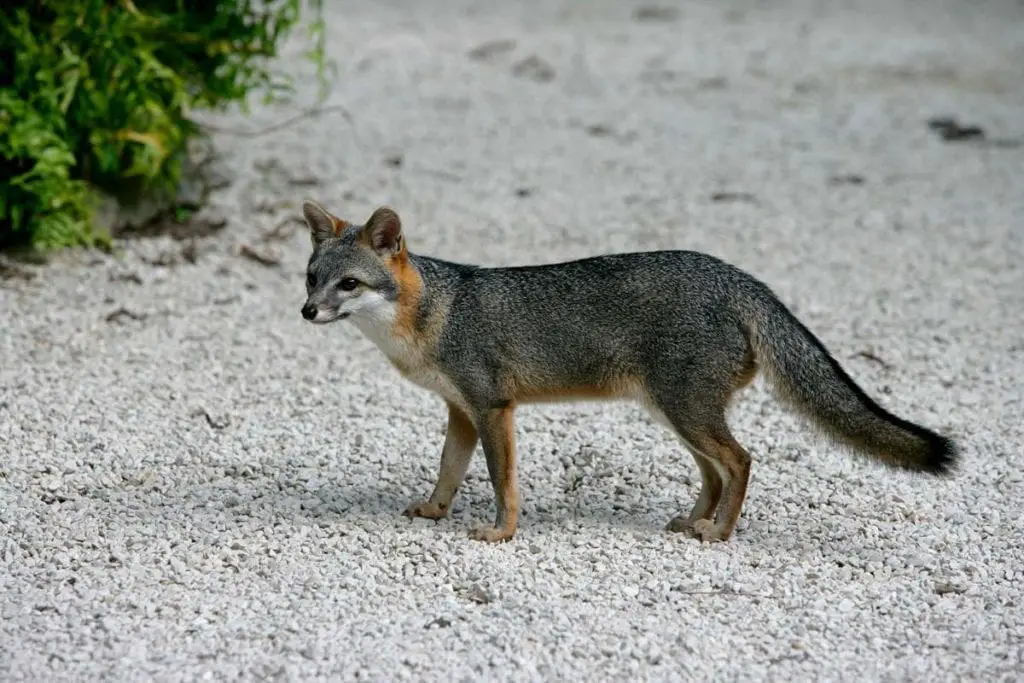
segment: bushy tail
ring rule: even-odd
[[[819,340],[779,301],[769,292],[756,294],[756,300],[742,306],[756,360],[782,399],[794,407],[831,438],[895,468],[941,475],[951,473],[959,457],[957,445],[951,440],[928,429],[892,415],[870,398],[843,369]]]

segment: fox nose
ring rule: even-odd
[[[317,308],[311,304],[307,303],[302,307],[301,311],[302,317],[308,321],[314,319],[317,314]]]

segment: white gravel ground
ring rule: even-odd
[[[673,14],[623,2],[360,2],[331,10],[331,50],[340,67],[331,101],[351,110],[354,128],[335,112],[256,139],[219,133],[214,140],[231,183],[212,197],[229,227],[196,243],[193,264],[170,237],[128,242],[120,254],[71,253],[38,270],[33,281],[0,280],[0,676],[4,681],[261,679],[406,680],[824,680],[1007,681],[1024,679],[1024,589],[1022,517],[1024,321],[1024,147],[943,142],[925,121],[952,114],[998,138],[1024,137],[1024,7],[1018,2],[685,2]],[[891,473],[818,443],[756,383],[734,409],[734,431],[756,458],[741,531],[730,543],[711,546],[661,530],[669,518],[692,505],[699,481],[695,464],[668,433],[631,405],[588,404],[521,408],[518,419],[523,517],[516,541],[496,547],[468,540],[467,530],[492,516],[492,496],[479,452],[451,518],[438,524],[402,518],[405,505],[430,492],[443,436],[444,410],[437,398],[409,386],[352,327],[311,327],[299,317],[309,239],[302,229],[273,244],[260,240],[308,195],[356,221],[384,202],[402,212],[412,249],[457,260],[499,264],[551,261],[611,251],[677,247],[710,251],[761,276],[804,318],[864,386],[894,412],[954,435],[964,446],[962,470],[948,482]],[[222,117],[219,126],[247,130],[279,120],[310,104],[314,91],[297,44],[280,66],[307,75],[295,106]],[[269,268],[237,254],[243,242],[282,259]]]

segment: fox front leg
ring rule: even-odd
[[[515,535],[519,508],[514,430],[514,407],[510,404],[505,407],[485,410],[478,420],[479,431],[490,478],[494,489],[497,512],[494,525],[475,528],[470,535],[473,539],[494,543],[508,541]]]
[[[479,439],[477,431],[469,417],[453,404],[448,403],[448,421],[446,437],[442,451],[438,478],[430,498],[425,501],[418,501],[410,504],[404,513],[408,518],[419,517],[437,520],[447,515],[455,494],[465,477],[474,451]]]

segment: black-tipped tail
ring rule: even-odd
[[[959,450],[954,441],[931,430],[891,414],[867,395],[844,370],[823,345],[789,310],[767,291],[748,307],[746,313],[751,343],[758,361],[782,397],[830,437],[895,468],[937,475],[947,475],[955,471],[959,458]]]
[[[925,440],[928,446],[927,453],[923,461],[923,470],[936,475],[948,475],[954,473],[959,460],[959,448],[953,440],[916,425],[913,426],[921,432],[921,438]]]

